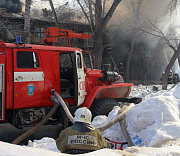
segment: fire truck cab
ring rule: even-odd
[[[93,60],[94,58],[92,54],[79,48],[54,46],[48,45],[38,45],[15,43],[5,43],[1,40],[0,45],[0,123],[8,122],[17,127],[22,127],[35,124],[44,118],[51,109],[54,104],[51,100],[51,90],[54,89],[60,94],[63,99],[69,106],[69,108],[76,108],[84,106],[92,110],[93,116],[104,114],[106,115],[111,110],[113,106],[118,105],[118,101],[123,101],[129,94],[133,84],[129,83],[119,82],[121,76],[115,72],[98,70],[94,68]],[[55,30],[48,29],[46,32],[46,38],[43,43],[46,41],[48,44],[54,40],[53,36],[51,36],[51,31]],[[53,120],[60,121],[61,111],[60,107],[53,116]],[[61,36],[65,30],[62,33],[59,28],[55,28],[56,36]],[[84,34],[81,34],[81,38],[86,38]],[[72,35],[72,32],[67,34]]]

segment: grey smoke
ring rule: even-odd
[[[2,8],[6,9],[7,12],[18,13],[22,12],[22,7],[23,3],[19,0],[0,0],[0,8]]]
[[[167,10],[167,5],[170,0],[144,0],[140,12],[140,29],[143,28],[151,33],[150,29],[146,28],[151,28],[156,29],[145,19],[148,19],[159,28],[168,39],[172,39],[174,45],[176,45],[174,38],[178,39],[178,44],[180,37],[180,26],[179,18],[180,10],[178,7],[175,13],[170,16],[169,14],[165,14]],[[144,33],[144,32],[137,29],[134,34],[135,40],[135,46],[133,51],[132,58],[131,69],[138,65],[140,57],[143,56],[138,52],[139,47],[139,43],[143,43],[147,47],[145,51],[144,55],[150,63],[149,67],[152,71],[150,75],[159,81],[161,74],[165,69],[170,59],[173,52],[169,47],[168,49],[166,43],[163,38],[159,38],[148,33]],[[131,7],[129,6],[129,2],[134,0],[127,0],[125,5],[123,2],[119,7],[117,11],[112,18],[109,27],[109,33],[108,33],[111,44],[113,47],[115,54],[119,53],[117,54],[120,55],[115,57],[121,61],[126,60],[127,56],[130,46],[129,46],[132,40],[132,36],[134,27],[134,23],[133,13]],[[173,68],[175,73],[176,72],[180,73],[179,67],[176,62]],[[118,42],[115,44],[115,40]],[[137,0],[133,1],[138,2]],[[124,7],[127,6],[127,10],[126,7]]]

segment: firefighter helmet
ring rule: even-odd
[[[74,116],[75,114],[74,121],[76,122],[80,122],[91,123],[91,121],[92,115],[90,110],[85,107],[81,107],[83,108],[79,108],[75,111]]]

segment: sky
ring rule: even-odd
[[[32,7],[38,9],[39,9],[39,7],[45,8],[46,7],[48,9],[50,9],[50,5],[48,0],[33,0]],[[63,5],[67,3],[68,1],[69,5],[72,4],[72,0],[52,0],[53,4],[55,8]],[[25,0],[21,0],[24,4],[25,4]]]
[[[127,129],[133,142],[137,146],[129,147],[124,147],[124,150],[104,149],[99,150],[86,154],[82,154],[89,156],[101,156],[99,155],[107,156],[111,155],[112,156],[128,155],[147,156],[176,156],[180,155],[180,112],[180,83],[174,87],[171,85],[168,86],[168,90],[161,90],[162,85],[156,85],[158,88],[157,92],[153,90],[153,85],[147,86],[140,85],[133,87],[132,91],[130,95],[133,96],[142,97],[143,99],[141,103],[134,106],[127,114],[126,119]],[[29,141],[27,146],[14,145],[4,142],[0,142],[0,156],[37,156],[35,155],[42,156],[64,156],[64,155],[68,156],[68,154],[64,154],[59,151],[56,146],[54,139],[45,137],[40,140]],[[123,136],[121,130],[119,123],[117,123],[111,127],[103,132],[102,131],[102,135],[114,141],[125,141]],[[107,123],[117,116],[120,107],[114,107],[114,109],[109,113],[108,117],[102,115],[95,118],[92,122],[92,126],[98,127]]]

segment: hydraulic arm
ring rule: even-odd
[[[72,38],[84,39],[91,38],[91,35],[83,33],[74,33],[72,30],[60,29],[57,27],[49,27],[49,28],[45,30],[45,34],[43,34],[47,37],[46,38],[42,38],[41,40],[41,44],[48,43],[46,44],[56,43],[58,38],[67,38],[67,46],[70,47],[71,47],[70,40]]]

